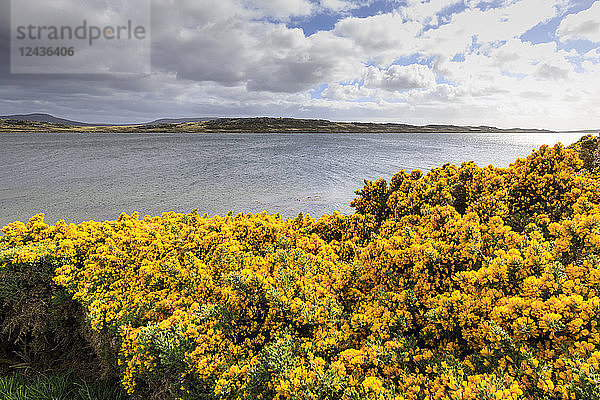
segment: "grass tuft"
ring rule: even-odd
[[[118,383],[102,382],[89,383],[77,381],[71,373],[46,376],[39,376],[35,378],[29,378],[17,375],[0,377],[0,399],[5,400],[124,400],[127,398]]]

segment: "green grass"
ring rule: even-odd
[[[118,384],[102,382],[97,382],[90,384],[78,381],[70,374],[59,374],[48,376],[40,376],[36,378],[28,378],[16,375],[12,376],[0,377],[0,399],[5,400],[126,400],[127,398]]]

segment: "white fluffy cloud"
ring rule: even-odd
[[[358,48],[363,59],[375,59],[381,64],[389,64],[396,58],[402,55],[409,54],[419,50],[419,41],[417,37],[423,26],[418,22],[404,20],[401,14],[394,12],[363,18],[349,17],[337,23],[333,32],[337,37],[349,39]]]
[[[400,12],[404,19],[412,21],[416,21],[427,24],[436,25],[440,23],[438,16],[442,11],[450,7],[463,4],[464,0],[408,0],[405,6],[400,9]]]
[[[319,4],[322,9],[326,11],[330,11],[339,12],[351,10],[366,5],[370,4],[370,0],[320,0]]]
[[[363,98],[367,98],[374,95],[375,92],[363,86],[359,88],[359,85],[354,83],[355,84],[332,84],[327,87],[322,93],[322,97],[327,99],[341,101],[348,101],[357,100]]]
[[[391,91],[419,88],[432,88],[435,84],[435,76],[431,69],[426,66],[417,64],[407,65],[408,66],[397,65],[393,65],[386,69],[382,70],[373,66],[368,67],[363,75],[365,86],[372,88],[379,88]]]
[[[508,40],[518,37],[538,24],[549,20],[557,14],[557,8],[563,0],[522,0],[508,3],[506,7],[495,9],[482,10],[475,8],[469,8],[460,13],[453,15],[450,23],[443,25],[437,29],[429,30],[422,35],[426,42],[422,45],[426,51],[441,55],[449,58],[458,53],[463,53],[469,50],[474,42],[481,44],[491,43]]]
[[[278,19],[285,19],[296,16],[303,16],[311,14],[314,10],[314,5],[310,2],[306,0],[253,0],[244,2],[245,7],[255,10],[266,16],[272,17]]]
[[[557,32],[561,40],[578,39],[586,39],[595,42],[600,42],[600,2],[596,1],[591,7],[578,13],[569,15],[562,20]]]

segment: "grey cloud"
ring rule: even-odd
[[[591,20],[587,20],[589,21],[585,21],[579,25],[572,28],[564,31],[565,35],[575,35],[573,36],[582,35],[584,36],[589,34],[598,33],[600,30],[600,22]]]
[[[152,30],[156,37],[153,50],[153,66],[164,73],[175,73],[179,79],[214,82],[227,86],[246,85],[249,90],[264,90],[276,92],[292,92],[308,89],[319,81],[328,70],[327,62],[310,56],[310,43],[299,29],[289,30],[285,26],[247,20],[243,11],[225,3],[218,6],[223,12],[216,14],[213,7],[210,21],[199,19],[194,25],[178,24],[174,21],[186,21],[188,8],[199,9],[207,6],[189,2],[176,10],[165,10],[172,24],[165,25],[160,24]]]
[[[248,75],[247,89],[252,90],[279,92],[287,92],[292,93],[306,90],[327,78],[329,69],[327,65],[322,65],[316,62],[310,61],[291,61],[287,60],[283,63],[277,63],[263,66],[260,70],[256,70]]]
[[[596,42],[600,42],[600,3],[594,1],[589,8],[574,14],[567,15],[561,22],[556,32],[558,36],[561,40],[576,39],[585,39]]]
[[[350,38],[367,54],[395,49],[399,52],[411,52],[414,45],[415,36],[421,31],[422,27],[418,22],[408,22],[404,21],[401,15],[396,13],[390,14],[383,14],[365,18],[347,18],[337,23],[335,27],[335,33],[340,36]]]
[[[525,91],[520,93],[521,97],[533,100],[537,100],[545,98],[549,97],[548,96],[547,94],[537,91]]]
[[[569,75],[569,71],[546,63],[541,63],[537,68],[535,72],[535,76],[542,79],[553,80],[563,80],[567,79]]]

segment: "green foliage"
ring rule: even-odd
[[[0,237],[0,358],[22,363],[29,368],[45,372],[75,370],[82,376],[97,376],[100,372],[99,363],[87,337],[91,331],[88,327],[83,308],[67,294],[65,289],[53,283],[54,270],[65,261],[55,254],[56,241],[42,241],[27,245],[23,243],[11,247],[6,237]],[[31,225],[33,233],[41,230]]]
[[[127,398],[117,382],[99,382],[92,384],[77,381],[71,373],[40,376],[36,378],[29,378],[15,375],[11,376],[0,377],[0,398],[3,400],[124,400]]]
[[[390,193],[387,183],[385,179],[381,179],[376,181],[371,181],[365,180],[363,188],[355,192],[359,197],[355,199],[351,202],[351,207],[355,208],[358,214],[374,216],[377,229],[390,214],[390,210],[387,204]]]
[[[579,157],[583,162],[583,167],[591,172],[596,172],[596,173],[600,171],[600,136],[587,135],[583,137],[577,142],[570,146],[579,152]]]

